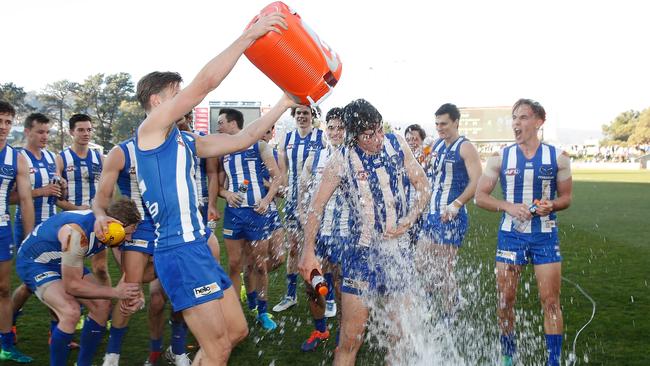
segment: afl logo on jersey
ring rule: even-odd
[[[355,177],[358,180],[368,180],[368,175],[369,175],[367,171],[362,170],[356,172]]]
[[[33,167],[30,167],[29,170],[29,174],[35,174],[37,171],[37,169]]]
[[[504,170],[504,175],[509,176],[513,176],[519,174],[519,169],[515,168],[512,168]]]
[[[287,150],[288,150],[293,148],[293,144],[287,144],[286,149]]]
[[[66,170],[68,172],[73,172],[75,169],[74,165],[71,165],[67,167]]]
[[[129,170],[129,175],[136,175],[136,168],[134,167],[130,167]]]

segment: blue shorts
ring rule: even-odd
[[[333,264],[337,264],[341,262],[342,252],[348,245],[349,241],[350,241],[349,237],[333,236],[320,236],[317,238],[316,247],[316,255],[322,258],[326,259]]]
[[[550,263],[561,262],[562,258],[560,254],[558,232],[548,233],[526,233],[499,231],[496,255],[496,261],[511,264],[520,265],[524,265],[532,261],[533,265],[538,265]]]
[[[233,208],[226,206],[225,210],[223,226],[223,235],[224,239],[234,239],[232,240],[244,239],[251,241],[268,239],[271,235],[270,226],[270,215],[261,215],[257,213],[251,207],[239,208]]]
[[[445,222],[442,222],[439,212],[426,216],[423,222],[420,238],[425,238],[436,244],[452,245],[458,247],[462,245],[463,240],[468,228],[468,217],[466,211],[461,209],[453,220]]]
[[[198,240],[163,249],[157,248],[154,255],[154,265],[157,276],[172,305],[173,311],[179,311],[223,297],[223,291],[229,288],[232,284],[228,276],[212,255],[204,237]]]
[[[19,249],[22,242],[25,238],[23,232],[22,220],[16,220],[14,224],[13,231],[13,242],[15,246],[16,253]],[[36,227],[38,224],[35,223],[34,227]]]
[[[7,226],[0,226],[0,261],[8,261],[13,259],[14,249],[14,241],[12,236],[12,232],[10,222]]]
[[[373,248],[356,244],[357,240],[351,241],[342,258],[342,284],[341,291],[349,294],[360,295],[367,293],[383,295],[389,293],[399,293],[404,287],[405,277],[410,276],[414,273],[413,251],[407,234],[391,243],[386,243],[385,239],[379,239],[372,242]]]
[[[269,227],[268,231],[272,233],[278,229],[283,228],[282,222],[279,215],[279,213],[276,208],[269,210]]]
[[[136,231],[132,235],[132,241],[125,241],[122,245],[118,246],[121,251],[135,251],[147,254],[148,255],[153,255],[154,251],[156,237],[156,233],[148,228],[142,228],[138,227]]]
[[[26,259],[19,257],[16,262],[16,271],[19,277],[32,293],[35,293],[38,287],[50,282],[62,279],[61,263],[49,263],[45,264],[33,262],[33,259]],[[88,268],[84,267],[83,272],[84,276],[90,273]]]

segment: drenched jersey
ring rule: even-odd
[[[136,204],[142,220],[138,226],[138,230],[150,228],[151,232],[154,228],[153,220],[146,207],[139,188],[138,183],[135,153],[135,138],[130,138],[118,144],[124,155],[124,165],[118,175],[117,184],[121,194],[130,199]]]
[[[194,175],[195,163],[195,144],[188,139],[174,126],[162,144],[154,149],[142,150],[137,146],[137,135],[135,155],[137,162],[136,169],[140,191],[157,230],[156,250],[167,248],[195,241],[205,236],[205,229],[199,209],[199,205]]]
[[[288,194],[286,198],[287,202],[286,207],[290,209],[295,209],[296,202],[298,198],[298,189],[299,181],[305,161],[310,153],[320,150],[324,148],[323,139],[323,130],[313,130],[304,137],[301,137],[297,129],[287,133],[284,147],[288,163]]]
[[[228,184],[227,188],[229,191],[241,194],[244,199],[239,207],[253,207],[269,193],[263,183],[265,167],[259,149],[259,141],[246,150],[230,154],[227,154],[222,157],[222,166],[228,178]],[[248,181],[245,194],[240,193],[239,187],[244,184],[244,180]]]
[[[383,234],[387,228],[395,228],[400,220],[408,214],[406,195],[406,188],[407,184],[404,163],[404,153],[396,136],[392,134],[385,134],[382,151],[377,154],[367,154],[357,146],[344,150],[344,154],[349,168],[348,180],[353,192],[351,205],[355,210],[355,235],[359,235],[359,245],[369,246],[378,234]]]
[[[0,152],[0,227],[10,226],[9,202],[10,194],[14,186],[18,170],[17,159],[18,161],[18,151],[9,145],[6,145]]]
[[[47,186],[56,174],[55,154],[45,149],[41,149],[41,157],[38,158],[28,150],[24,149],[19,152],[26,158],[28,164],[29,174],[32,190],[41,188]],[[44,197],[43,196],[33,198],[34,204],[34,225],[37,225],[46,220],[55,214],[56,196]],[[16,225],[23,225],[17,223],[21,221],[21,210],[19,205],[16,210]]]
[[[552,200],[556,197],[557,189],[558,158],[563,152],[551,145],[541,143],[532,159],[527,159],[519,147],[515,144],[508,146],[502,150],[501,168],[499,177],[503,195],[506,201],[513,203],[523,203],[530,206],[534,200]],[[548,216],[533,216],[531,223],[521,232],[528,233],[546,233],[557,232],[555,212],[551,212]],[[504,212],[500,227],[501,231],[514,231],[513,224],[513,217]]]
[[[350,235],[350,229],[353,224],[349,204],[344,195],[343,189],[339,186],[330,198],[324,210],[319,234],[323,236],[346,237]],[[315,153],[311,169],[313,179],[310,185],[310,196],[312,198],[322,178],[323,172],[332,155],[336,152],[335,148],[330,146]]]
[[[469,183],[469,176],[463,158],[461,157],[460,150],[463,143],[468,140],[465,137],[461,136],[447,147],[443,139],[437,140],[433,146],[432,151],[432,160],[429,168],[426,173],[431,185],[432,193],[428,213],[431,215],[442,212],[455,200],[463,193]],[[466,211],[465,205],[460,209]]]
[[[95,237],[94,228],[95,217],[91,210],[79,210],[77,211],[68,211],[57,214],[46,221],[38,225],[23,242],[18,252],[18,256],[21,261],[27,260],[29,262],[43,264],[61,264],[61,259],[63,255],[62,246],[58,238],[58,232],[65,224],[77,224],[82,230],[88,241],[88,246],[83,256],[88,257],[100,252],[105,249],[105,245]]]
[[[90,206],[94,198],[102,169],[102,162],[100,152],[89,148],[86,158],[79,157],[71,148],[67,148],[60,153],[63,161],[62,177],[67,181],[68,189],[68,193],[67,200],[77,206],[85,205]]]

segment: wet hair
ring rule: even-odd
[[[150,101],[150,97],[161,92],[166,88],[174,84],[180,84],[183,80],[180,74],[176,72],[163,72],[155,71],[146,75],[139,80],[136,89],[136,97],[141,106],[147,111],[151,108]]]
[[[412,124],[405,129],[405,138],[406,136],[406,135],[412,132],[417,132],[423,142],[426,137],[426,133],[424,129],[418,124]]]
[[[320,107],[316,106],[317,107],[310,107],[310,111],[312,116],[312,118],[314,118],[321,113]],[[290,115],[293,117],[295,117],[295,112],[298,107],[292,107],[290,110]],[[303,106],[302,106],[300,107],[305,107]]]
[[[532,110],[534,115],[539,118],[545,121],[546,117],[546,113],[544,107],[540,103],[536,101],[531,99],[521,98],[513,105],[512,112],[514,115],[514,111],[522,105],[528,105]]]
[[[383,117],[375,107],[367,101],[363,99],[357,99],[346,105],[343,110],[343,120],[346,131],[346,142],[349,144],[355,144],[357,136],[367,130],[374,130],[383,124]]]
[[[460,112],[456,105],[455,105],[451,103],[446,103],[442,105],[441,105],[435,113],[435,116],[441,116],[445,114],[448,114],[452,121],[457,122],[460,118]]]
[[[41,113],[31,113],[31,114],[27,116],[24,122],[24,128],[30,129],[34,127],[34,122],[45,124],[50,122],[50,120],[48,117]]]
[[[70,117],[69,122],[69,128],[70,130],[74,130],[76,123],[79,122],[85,121],[92,122],[92,121],[91,117],[85,114],[75,114]]]
[[[1,100],[0,101],[0,113],[9,114],[15,117],[16,113],[16,111],[14,107],[9,103],[5,101]]]
[[[141,217],[137,207],[134,201],[125,197],[120,197],[112,202],[107,209],[106,212],[107,215],[116,219],[120,221],[125,227],[131,225],[139,223],[141,221]]]
[[[239,129],[243,129],[244,122],[244,118],[242,112],[236,109],[228,108],[223,108],[219,110],[219,115],[224,114],[226,115],[226,120],[229,121],[236,121],[237,125]]]
[[[343,109],[338,107],[333,107],[335,108],[332,108],[327,112],[325,120],[328,122],[333,119],[338,119],[343,120]]]

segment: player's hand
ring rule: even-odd
[[[523,221],[529,220],[532,218],[532,214],[530,213],[529,206],[525,204],[521,203],[517,204],[510,204],[506,211],[507,213],[516,218]]]
[[[441,220],[442,222],[446,222],[454,220],[457,215],[459,211],[460,207],[458,207],[454,201],[450,205],[446,206],[446,210],[445,211],[441,216]]]
[[[281,29],[287,30],[288,28],[287,22],[285,20],[285,15],[279,12],[275,12],[264,16],[260,16],[254,24],[249,28],[245,31],[244,36],[250,40],[253,41],[263,36],[271,31],[281,34],[282,33]]]
[[[228,191],[225,194],[225,198],[230,207],[237,208],[239,208],[242,202],[243,202],[243,198],[239,195],[235,193]]]
[[[123,299],[119,301],[120,311],[124,316],[129,316],[142,309],[145,307],[145,300],[144,293],[140,290],[140,295],[134,299]]]
[[[308,280],[313,269],[317,269],[321,273],[323,273],[321,266],[314,253],[314,251],[303,250],[298,265],[298,269],[301,275],[304,279]]]
[[[290,95],[286,93],[284,93],[280,101],[287,109],[296,107],[300,106],[299,101]]]
[[[255,212],[261,215],[264,215],[268,210],[270,203],[268,200],[264,199],[261,199],[256,205],[254,209]]]
[[[222,219],[221,215],[217,208],[214,206],[208,206],[208,221],[217,221]]]
[[[54,196],[55,197],[61,197],[62,193],[62,189],[60,185],[57,183],[51,183],[47,185],[40,188],[40,192],[41,196],[46,197]]]
[[[537,204],[536,214],[539,216],[548,216],[553,210],[553,202],[550,200],[544,199],[540,201]]]
[[[411,218],[407,216],[399,221],[397,227],[387,228],[384,233],[384,237],[388,239],[393,239],[401,236],[405,234],[412,226],[414,222]]]
[[[94,231],[96,237],[101,241],[105,239],[105,235],[108,230],[108,224],[111,222],[115,222],[123,226],[125,225],[118,220],[105,215],[95,216]]]
[[[139,283],[132,283],[120,282],[115,288],[116,294],[115,298],[133,300],[138,298],[140,295],[140,287]]]

